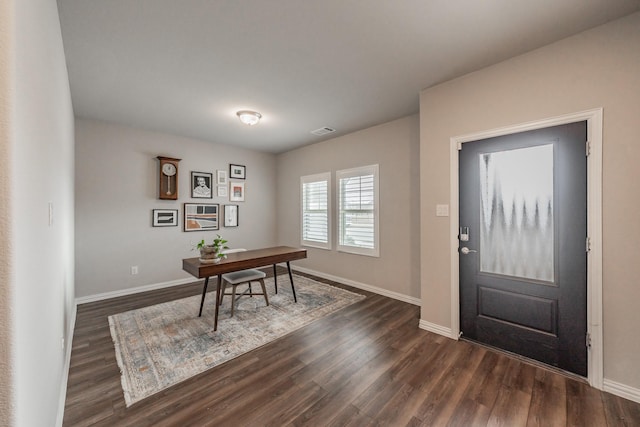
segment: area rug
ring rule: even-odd
[[[294,303],[288,276],[278,276],[279,294],[275,294],[272,278],[265,279],[270,305],[266,306],[263,296],[243,297],[236,303],[234,317],[230,317],[230,296],[225,296],[220,311],[217,331],[213,332],[215,292],[209,292],[205,301],[202,317],[198,317],[200,295],[117,314],[109,317],[111,335],[114,342],[117,361],[122,374],[121,381],[127,407],[151,395],[285,335],[366,297],[298,275],[293,275],[298,303]],[[260,291],[260,285],[254,282],[254,291]],[[236,289],[241,292],[242,285]]]

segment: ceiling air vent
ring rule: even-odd
[[[335,129],[328,127],[324,127],[311,131],[312,134],[320,136],[335,132]]]

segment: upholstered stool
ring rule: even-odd
[[[232,299],[231,304],[231,317],[233,317],[235,304],[239,298],[245,295],[251,296],[258,295],[263,295],[267,306],[269,306],[268,296],[266,290],[264,279],[267,275],[263,272],[256,269],[250,269],[224,274],[222,276],[222,286],[220,300],[220,306],[225,295],[231,295]],[[258,281],[260,284],[262,289],[262,293],[255,293],[252,291],[251,284],[252,281]],[[236,296],[236,287],[242,284],[248,284],[248,289]],[[227,285],[232,285],[232,293],[227,293],[225,292]]]

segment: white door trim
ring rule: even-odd
[[[587,331],[591,338],[591,347],[588,352],[588,378],[590,385],[598,389],[603,389],[603,340],[602,317],[602,131],[603,112],[602,107],[581,112],[485,131],[450,138],[450,247],[451,269],[451,338],[458,339],[460,332],[459,271],[458,241],[459,219],[459,160],[458,155],[463,143],[488,138],[565,124],[581,121],[587,121],[587,137],[590,143],[590,154],[587,161],[587,225],[591,246],[587,261]]]

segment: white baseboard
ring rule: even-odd
[[[77,313],[77,304],[74,304],[72,310],[70,322],[67,335],[67,339],[65,353],[65,357],[61,382],[59,396],[59,400],[58,413],[56,421],[56,427],[62,427],[63,423],[64,413],[66,401],[66,396],[69,373],[71,355],[73,343],[73,338],[75,330],[76,317]]]
[[[180,285],[192,283],[198,280],[190,276],[190,278],[180,279],[132,288],[121,290],[97,294],[78,298],[75,300],[77,305],[86,303],[99,301],[113,298],[123,296],[165,288]]]
[[[422,301],[418,298],[412,297],[359,282],[344,278],[301,267],[292,266],[292,270],[314,275],[319,277],[338,282],[351,286],[415,305],[420,306]],[[176,280],[146,285],[134,288],[97,294],[83,297],[76,298],[76,305],[92,302],[100,301],[117,297],[130,295],[184,284],[192,283],[196,280],[193,278],[186,278]]]
[[[635,402],[640,403],[640,389],[628,386],[624,384],[613,381],[605,378],[603,382],[603,390],[618,396]]]
[[[325,279],[337,282],[360,289],[405,302],[418,306],[421,306],[421,300],[418,298],[408,296],[403,294],[355,281],[306,268],[296,266],[292,266],[292,270],[314,275]]]
[[[444,327],[421,319],[419,322],[419,328],[425,330],[450,338],[457,340],[457,337],[453,336],[453,332],[451,328]]]

